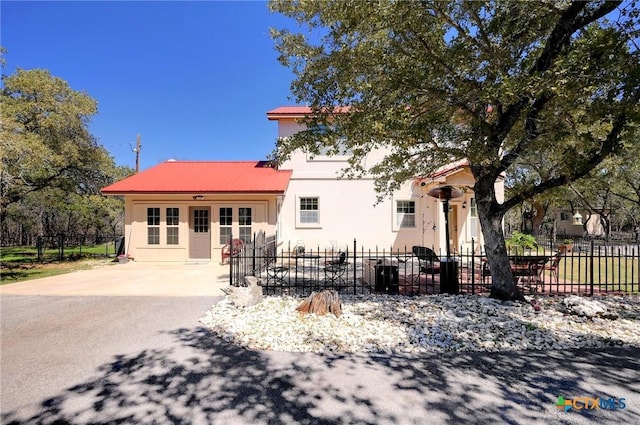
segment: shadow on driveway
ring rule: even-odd
[[[73,423],[198,424],[434,424],[487,423],[530,424],[537,423],[576,424],[593,423],[639,423],[640,372],[638,366],[639,349],[613,348],[604,350],[507,352],[503,353],[451,353],[416,356],[348,355],[326,355],[251,351],[223,342],[204,328],[183,329],[169,333],[176,343],[171,348],[141,351],[131,355],[116,356],[111,362],[101,365],[93,378],[67,388],[54,397],[40,402],[35,415],[24,416],[19,412],[8,412],[1,417],[4,424],[34,423],[55,424]],[[627,398],[627,409],[562,412],[553,405],[559,395],[569,398],[587,396]]]

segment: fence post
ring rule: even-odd
[[[356,238],[354,238],[353,243],[353,292],[355,296],[357,294],[356,283],[357,276],[356,269],[357,249],[357,243]],[[363,262],[363,266],[364,268],[364,264]]]
[[[256,275],[256,257],[257,237],[256,232],[253,232],[252,256],[252,271],[251,275],[254,276]]]
[[[233,287],[233,266],[232,268],[233,259],[231,255],[229,257],[229,285]],[[230,254],[232,251],[231,249],[232,245],[233,235],[231,232],[229,239],[229,246]]]
[[[475,240],[473,237],[471,240],[471,277],[472,291],[472,295],[475,295]]]
[[[593,296],[594,292],[594,241],[595,240],[591,239],[590,244],[590,258],[589,256],[590,262],[589,260],[590,265],[589,269],[590,291],[590,296]],[[600,257],[598,257],[599,259],[600,261]]]
[[[38,262],[42,263],[43,261],[43,237],[42,235],[38,235],[37,238],[37,252]]]
[[[62,261],[64,256],[64,249],[65,235],[61,233],[61,234],[58,235],[58,261]]]

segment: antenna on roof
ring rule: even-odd
[[[136,141],[136,146],[134,149],[132,146],[132,151],[136,153],[136,155],[135,172],[138,173],[139,171],[139,160],[141,148],[141,143],[140,136],[138,133]]]

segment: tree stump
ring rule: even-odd
[[[312,292],[310,296],[301,303],[296,309],[299,313],[314,313],[317,315],[325,315],[328,313],[333,313],[336,317],[340,317],[341,313],[341,300],[338,292],[331,290],[324,290],[320,292]]]

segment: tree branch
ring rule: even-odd
[[[556,96],[549,94],[544,94],[536,100],[528,111],[525,117],[525,135],[519,142],[514,149],[509,152],[502,158],[501,163],[504,171],[515,162],[515,161],[528,146],[530,142],[536,139],[540,134],[535,125],[535,122],[546,104]]]
[[[620,135],[625,128],[628,117],[626,113],[621,113],[616,118],[612,124],[612,128],[598,150],[591,153],[583,163],[584,165],[580,168],[574,169],[573,172],[564,174],[547,180],[542,182],[536,186],[520,192],[500,205],[501,210],[506,211],[524,201],[549,189],[561,186],[585,176],[594,168],[594,166],[599,164],[618,147]],[[631,101],[638,101],[640,91],[637,91]]]
[[[571,42],[571,37],[576,31],[600,18],[616,8],[622,2],[606,2],[598,8],[580,18],[579,15],[590,4],[587,2],[575,1],[563,12],[547,40],[543,49],[540,55],[527,73],[530,75],[547,71],[551,66],[553,62],[559,55]],[[497,140],[502,141],[508,134],[518,119],[523,109],[530,102],[530,96],[523,96],[519,101],[507,107],[506,111],[502,114],[496,127],[498,134]]]

